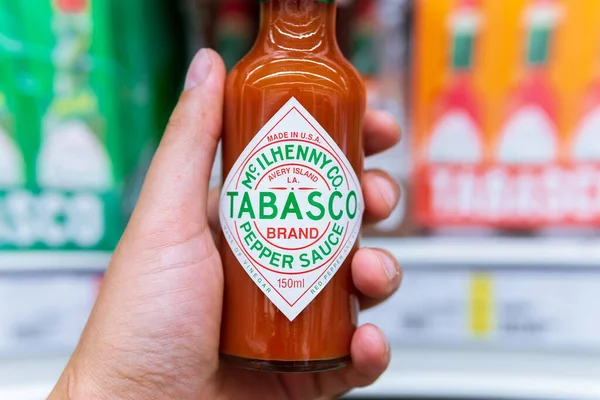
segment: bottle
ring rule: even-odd
[[[224,299],[220,351],[224,360],[234,365],[257,370],[283,372],[313,372],[341,368],[350,361],[350,343],[357,324],[358,302],[351,278],[350,261],[356,249],[364,206],[360,185],[363,157],[361,129],[365,108],[365,88],[359,74],[343,56],[336,42],[336,0],[261,0],[261,22],[257,40],[250,52],[232,69],[226,84],[223,143],[223,175],[225,179],[220,199],[220,218],[223,231],[220,248],[224,269]]]
[[[417,210],[424,225],[436,228],[436,234],[464,234],[469,215],[473,213],[474,206],[472,191],[475,186],[474,174],[463,174],[459,172],[482,166],[484,154],[481,97],[474,84],[474,72],[476,68],[478,40],[482,21],[482,9],[481,0],[458,0],[448,17],[448,38],[449,56],[447,60],[446,81],[430,112],[429,138],[424,166],[418,174],[426,184],[416,186],[417,196],[428,200],[415,200]]]
[[[527,8],[525,14],[526,34],[526,53],[525,66],[520,84],[510,98],[508,117],[500,135],[500,141],[497,151],[498,160],[502,163],[511,165],[544,164],[555,162],[558,156],[558,129],[557,125],[558,109],[558,100],[550,84],[548,73],[548,66],[553,38],[553,34],[558,23],[561,15],[557,0],[530,0],[530,4]]]
[[[437,102],[431,134],[428,152],[428,158],[431,163],[463,163],[472,164],[481,162],[483,157],[482,117],[479,100],[473,84],[473,64],[476,41],[481,22],[480,11],[480,0],[460,0],[450,18],[451,42],[451,53],[449,77],[448,83]]]

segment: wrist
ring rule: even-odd
[[[78,384],[79,380],[74,370],[69,363],[58,380],[47,400],[73,400],[86,398],[86,394],[82,393],[81,386]]]
[[[108,372],[109,370],[102,368],[100,363],[88,364],[84,359],[77,356],[78,350],[68,363],[47,400],[117,400],[124,399],[133,400],[142,399],[146,400],[149,397],[143,397],[145,392],[142,384],[138,384],[133,378],[129,380],[119,374],[115,374]]]

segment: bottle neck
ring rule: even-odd
[[[526,56],[527,64],[531,67],[541,67],[545,66],[548,60],[552,32],[550,28],[544,27],[534,27],[528,32],[527,47],[527,52]]]
[[[463,32],[454,36],[452,50],[452,58],[451,62],[453,70],[459,72],[469,72],[472,68],[474,44],[475,40],[474,33],[468,32]]]
[[[257,44],[269,51],[283,50],[288,51],[315,52],[326,52],[337,48],[336,29],[336,8],[334,0],[261,0],[261,21]]]

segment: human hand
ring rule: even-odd
[[[277,374],[236,369],[219,362],[219,344],[223,288],[223,272],[220,258],[213,236],[219,228],[217,207],[218,193],[209,191],[209,178],[221,130],[225,70],[219,56],[211,50],[202,50],[196,56],[188,73],[185,89],[175,110],[150,168],[136,208],[110,263],[97,301],[78,345],[49,399],[54,400],[127,399],[132,400],[171,399],[188,400],[205,399],[249,400],[290,399],[332,399],[354,388],[372,384],[386,368],[390,358],[389,346],[382,332],[372,325],[360,326],[354,335],[351,347],[352,364],[342,370],[312,374]],[[360,249],[352,259],[352,274],[355,287],[362,293],[361,308],[371,307],[390,296],[400,286],[401,272],[395,258],[381,249]],[[366,205],[365,222],[372,223],[387,217],[398,202],[399,189],[392,179],[382,171],[369,171],[364,174],[362,186]],[[372,155],[393,146],[400,138],[399,128],[391,117],[384,113],[368,112],[365,123],[365,154]]]

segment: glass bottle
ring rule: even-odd
[[[220,251],[224,267],[224,299],[220,349],[223,359],[235,365],[252,369],[281,372],[312,372],[341,368],[350,361],[350,343],[357,324],[358,302],[351,279],[350,260],[358,245],[358,235],[364,208],[359,179],[363,167],[362,126],[365,109],[365,88],[359,74],[343,56],[336,41],[336,5],[334,0],[261,0],[261,18],[258,38],[247,56],[234,67],[227,80],[224,119],[223,148],[223,174],[225,178],[220,201],[220,218],[223,229]]]

